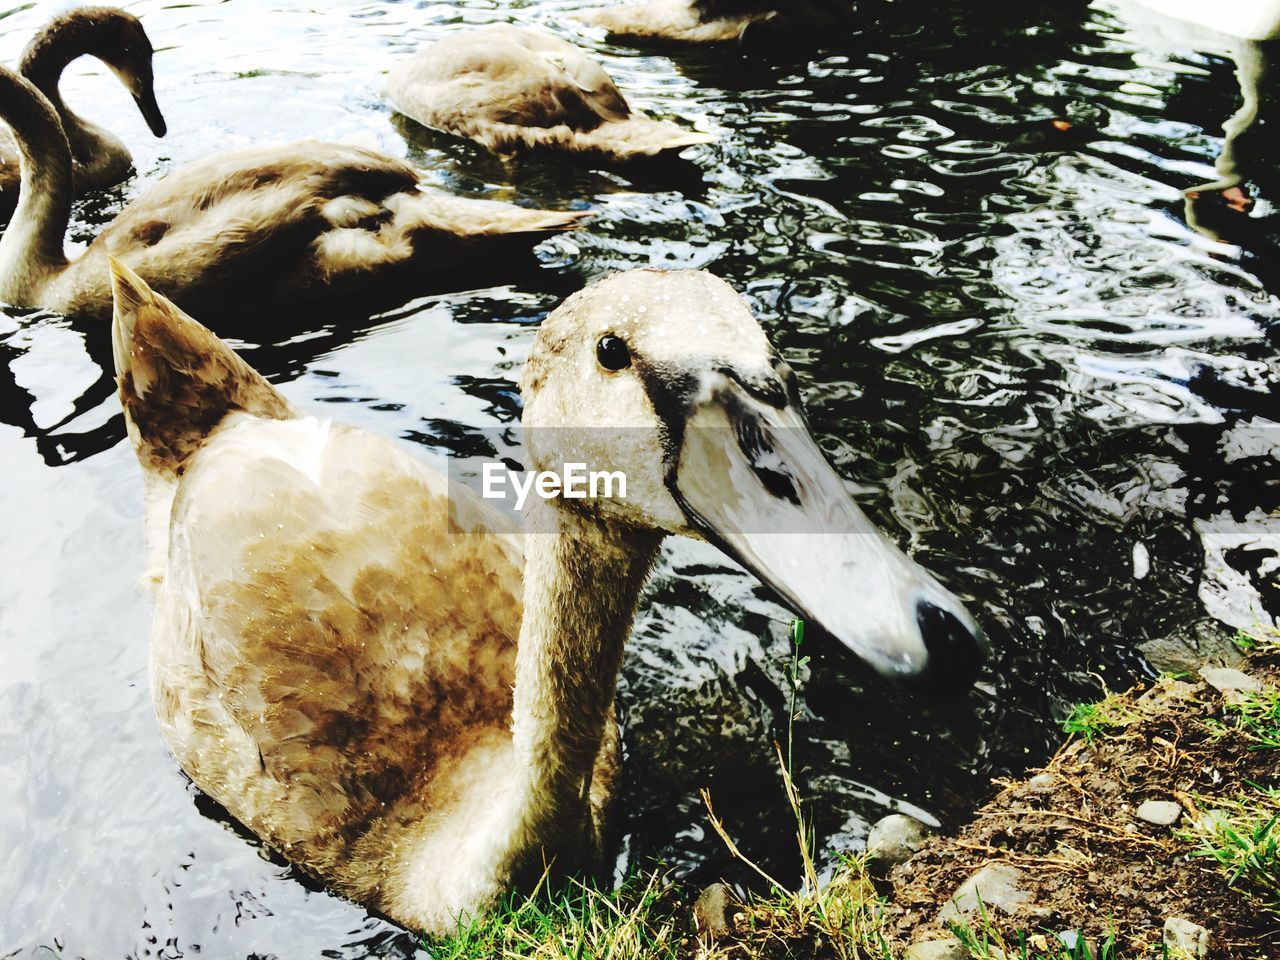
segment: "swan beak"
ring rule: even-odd
[[[925,570],[909,558],[860,511],[814,442],[799,410],[799,400],[772,377],[760,378],[770,389],[751,390],[751,380],[724,371],[706,378],[688,411],[676,465],[668,483],[692,526],[770,586],[798,615],[816,622],[881,674],[938,693],[961,692],[971,686],[988,649],[983,633],[959,601]]]
[[[156,99],[153,82],[147,81],[131,85],[131,92],[136,104],[153,135],[157,137],[164,137],[167,132],[167,124]]]

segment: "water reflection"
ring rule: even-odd
[[[146,182],[211,150],[318,135],[408,155],[430,180],[458,192],[554,207],[585,200],[600,212],[588,229],[543,247],[541,264],[509,285],[361,310],[359,304],[234,328],[250,360],[300,404],[331,404],[336,418],[417,443],[427,459],[474,454],[489,432],[519,418],[515,380],[535,325],[564,294],[594,275],[637,264],[707,266],[745,292],[804,381],[815,435],[871,516],[970,603],[998,652],[979,690],[961,705],[935,706],[890,688],[814,642],[796,729],[798,775],[822,838],[856,847],[870,821],[895,804],[953,822],[987,792],[989,780],[1045,756],[1063,703],[1147,670],[1136,645],[1155,638],[1190,641],[1275,617],[1273,532],[1277,285],[1273,242],[1277,165],[1257,144],[1275,100],[1270,73],[1257,71],[1259,122],[1226,145],[1255,205],[1216,224],[1184,192],[1221,177],[1222,123],[1241,107],[1237,60],[1200,40],[1162,51],[1138,39],[1114,11],[1059,4],[949,4],[922,22],[912,4],[860,3],[866,22],[840,49],[767,61],[736,48],[651,51],[611,45],[567,16],[577,1],[440,3],[159,3],[135,4],[157,46],[158,95],[173,125],[168,139],[154,142],[117,85],[82,63],[68,71],[67,101],[129,142],[140,174],[113,194],[77,206],[74,237],[87,238]],[[0,611],[0,845],[13,864],[0,881],[0,952],[143,955],[411,955],[413,939],[298,881],[186,788],[155,731],[145,685],[148,604],[131,586],[141,567],[141,489],[112,394],[105,330],[31,312],[0,318],[0,454],[6,466]],[[627,655],[620,700],[626,726],[625,865],[655,856],[707,878],[731,868],[696,793],[707,785],[742,846],[777,876],[796,865],[771,743],[786,732],[786,613],[711,547],[675,541],[667,546]],[[377,95],[389,59],[463,23],[514,19],[535,23],[585,45],[647,112],[717,126],[726,134],[671,172],[500,160],[464,142],[398,123]],[[0,8],[0,53],[14,55],[52,6]]]

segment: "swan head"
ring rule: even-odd
[[[638,270],[613,275],[573,295],[543,322],[525,368],[523,431],[531,468],[563,475],[567,464],[582,463],[588,473],[624,475],[627,495],[600,495],[557,499],[559,509],[589,512],[611,523],[700,538],[712,542],[770,586],[798,614],[818,624],[883,675],[938,690],[968,688],[986,652],[982,632],[957,599],[874,526],[858,508],[808,432],[795,373],[774,348],[742,298],[728,284],[705,272]]]
[[[167,131],[167,125],[155,98],[153,64],[154,48],[140,20],[125,11],[110,7],[85,7],[69,11],[47,28],[45,34],[57,38],[51,41],[77,47],[78,52],[92,56],[105,63],[130,93],[153,134],[162,137]]]

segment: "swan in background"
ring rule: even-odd
[[[551,150],[590,155],[610,160],[626,160],[713,141],[715,137],[645,117],[634,111],[604,68],[579,48],[540,29],[496,24],[457,32],[430,45],[393,67],[387,79],[387,93],[396,110],[421,124],[473,140],[500,154],[524,150]]]
[[[1129,0],[1121,6],[1140,6],[1165,16],[1191,23],[1218,33],[1254,41],[1273,38],[1280,34],[1280,0]]]
[[[1270,66],[1267,45],[1260,42],[1280,35],[1280,2],[1244,2],[1233,0],[1220,4],[1197,3],[1186,0],[1115,0],[1097,5],[1114,13],[1128,26],[1132,43],[1163,53],[1192,49],[1218,53],[1233,60],[1242,104],[1223,124],[1223,145],[1214,165],[1216,178],[1186,190],[1185,217],[1189,226],[1214,239],[1220,239],[1217,230],[1206,221],[1222,219],[1218,216],[1201,216],[1222,209],[1246,214],[1254,202],[1242,185],[1246,178],[1241,169],[1237,145],[1241,136],[1255,124],[1260,108],[1259,88]]]
[[[153,47],[139,19],[119,9],[89,6],[64,13],[45,25],[27,46],[20,60],[20,72],[46,96],[56,110],[69,143],[74,167],[73,183],[76,196],[113,185],[126,178],[132,166],[132,157],[125,144],[108,131],[78,116],[66,106],[58,89],[62,73],[71,62],[85,55],[96,57],[111,70],[131,94],[151,131],[160,138],[166,133],[166,125],[155,97],[152,61]],[[9,128],[0,127],[0,219],[8,219],[17,203],[21,176],[18,146]]]
[[[112,305],[107,255],[119,258],[175,300],[194,309],[244,309],[244,284],[251,285],[258,307],[350,294],[400,275],[412,282],[449,282],[451,275],[506,262],[500,254],[531,247],[547,234],[571,227],[584,214],[530,209],[500,202],[460,198],[421,186],[417,172],[407,163],[358,147],[312,141],[257,147],[212,156],[168,175],[133,200],[78,258],[69,262],[62,248],[73,194],[70,150],[52,105],[28,80],[0,67],[0,116],[12,126],[21,155],[22,177],[18,206],[0,243],[0,300],[16,306],[38,306],[75,316],[109,316]]]
[[[530,468],[560,473],[568,462],[625,474],[626,495],[578,499],[529,497],[523,535],[503,513],[381,437],[300,412],[216,337],[112,260],[116,302],[112,334],[119,392],[147,491],[147,543],[156,603],[150,642],[150,679],[156,712],[169,748],[194,782],[285,857],[335,890],[418,930],[445,932],[513,888],[529,890],[545,872],[591,871],[601,860],[605,813],[620,759],[613,702],[622,653],[643,583],[667,533],[713,541],[885,675],[966,689],[983,655],[982,635],[957,600],[878,531],[856,507],[805,428],[797,380],[736,292],[708,273],[638,270],[615,275],[571,296],[541,324],[522,375],[523,429]]]
[[[649,0],[641,3],[595,8],[575,14],[584,22],[603,27],[613,36],[646,41],[668,41],[688,43],[715,43],[742,39],[750,32],[760,29],[781,38],[819,42],[824,39],[837,39],[853,25],[853,3],[849,0]],[[824,37],[826,31],[837,32]]]

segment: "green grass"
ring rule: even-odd
[[[619,891],[603,891],[587,883],[572,882],[562,891],[552,894],[542,888],[526,898],[511,897],[483,916],[473,919],[452,936],[424,938],[423,945],[434,960],[516,960],[685,960],[695,956],[702,960],[774,956],[827,956],[841,960],[893,960],[881,934],[883,904],[863,872],[862,860],[850,858],[835,879],[820,890],[792,893],[781,889],[731,906],[729,913],[737,915],[734,934],[713,944],[698,935],[691,916],[691,893],[669,882],[661,872],[654,871],[626,882]]]
[[[1234,721],[1236,728],[1254,741],[1254,749],[1280,749],[1280,691],[1268,686],[1261,691],[1247,695],[1239,702],[1226,705],[1226,716]]]
[[[1231,641],[1238,650],[1246,654],[1280,652],[1280,633],[1275,628],[1259,626],[1256,632],[1252,633],[1241,630],[1237,630]]]
[[[1142,714],[1130,701],[1121,694],[1107,693],[1106,697],[1096,702],[1075,704],[1062,722],[1063,730],[1070,735],[1083,737],[1087,742],[1091,742],[1099,736],[1122,729],[1141,718]]]
[[[996,928],[981,902],[976,922],[952,922],[952,931],[973,960],[1124,960],[1117,951],[1114,934],[1108,934],[1100,943],[1094,944],[1083,937],[1070,938],[1052,933],[1029,933],[1025,931],[1016,931],[1006,935]]]
[[[1242,630],[1237,630],[1235,634],[1232,638],[1233,645],[1241,652],[1247,654],[1251,653],[1259,647],[1260,642],[1259,638],[1253,636]]]
[[[543,960],[629,960],[640,957],[668,960],[688,956],[679,946],[689,931],[686,921],[673,908],[674,890],[661,873],[655,871],[624,884],[618,891],[602,891],[588,883],[572,882],[562,891],[552,894],[541,887],[528,897],[508,897],[496,908],[472,920],[452,936],[426,938],[423,945],[435,960],[491,960],[495,958],[537,958]]]
[[[1213,810],[1178,835],[1196,844],[1192,855],[1212,860],[1227,878],[1227,883],[1254,899],[1262,908],[1280,917],[1280,789],[1250,783],[1250,789],[1233,800],[1199,797],[1200,801]]]

